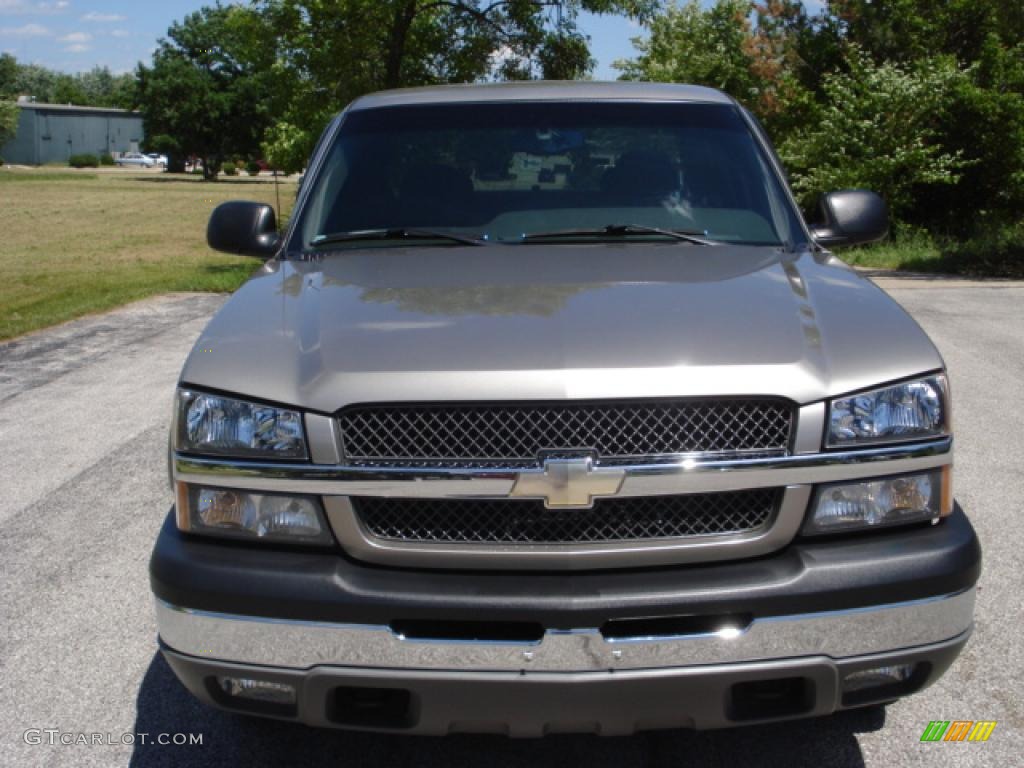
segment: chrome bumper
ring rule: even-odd
[[[538,642],[491,642],[406,639],[384,625],[361,625],[275,619],[198,611],[156,600],[156,613],[160,637],[169,648],[181,654],[212,660],[295,669],[309,669],[320,665],[407,670],[573,672],[680,668],[701,665],[778,660],[809,656],[826,656],[836,659],[894,651],[946,641],[971,630],[976,590],[972,588],[958,593],[920,600],[838,611],[759,618],[743,629],[723,625],[717,632],[673,637],[606,639],[598,629],[548,630]]]

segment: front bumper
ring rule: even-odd
[[[656,669],[573,673],[400,670],[363,667],[317,666],[307,670],[272,668],[199,659],[164,648],[164,656],[181,681],[198,699],[217,707],[297,721],[313,726],[353,728],[410,734],[443,735],[457,732],[500,733],[515,737],[537,737],[554,733],[587,732],[610,736],[664,728],[708,729],[830,714],[838,710],[914,693],[937,680],[954,661],[969,637],[967,632],[947,641],[913,649],[836,660],[822,654],[794,659]],[[248,677],[295,686],[297,703],[283,710],[270,711],[228,699],[215,683],[218,676]],[[897,689],[882,690],[876,699],[849,700],[842,692],[842,682],[851,672],[902,664],[915,664],[915,675]]]
[[[466,625],[453,622],[442,628],[437,621],[432,628],[435,636],[409,636],[398,626],[270,619],[192,610],[157,601],[156,612],[161,638],[167,646],[187,655],[267,666],[306,669],[322,665],[392,669],[537,672],[577,672],[667,668],[812,656],[823,652],[833,658],[845,658],[926,645],[962,635],[971,628],[975,596],[973,588],[959,593],[915,601],[816,613],[746,619],[737,615],[710,617],[706,625],[683,632],[666,621],[664,631],[650,618],[631,636],[596,627],[563,630],[538,628],[537,638],[486,637],[487,627],[472,627],[484,634],[475,639],[440,635]]]
[[[768,557],[738,562],[630,571],[575,573],[402,571],[357,563],[337,554],[243,546],[182,535],[168,518],[150,563],[164,653],[182,681],[199,697],[218,706],[236,706],[213,683],[217,675],[252,676],[295,685],[299,700],[289,712],[264,712],[319,725],[378,728],[420,733],[484,730],[531,736],[564,729],[619,733],[654,727],[688,726],[700,728],[822,714],[873,700],[844,696],[842,681],[852,670],[916,662],[915,674],[901,687],[877,690],[875,700],[896,698],[927,686],[947,668],[969,636],[980,554],[977,538],[961,509],[937,526],[827,539],[799,540]],[[538,627],[539,636],[528,639],[481,635],[475,641],[445,633],[462,622],[479,627]],[[403,637],[400,626],[438,626],[437,636]],[[614,623],[641,628],[635,636],[608,633]],[[352,708],[352,695],[385,703]],[[658,628],[683,626],[675,635]]]

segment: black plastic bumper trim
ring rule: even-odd
[[[978,538],[960,507],[938,525],[834,539],[799,540],[775,554],[752,560],[653,569],[563,573],[415,571],[372,566],[349,560],[340,553],[251,546],[184,535],[174,526],[173,509],[161,531],[150,561],[151,586],[156,596],[168,603],[199,610],[275,618],[385,625],[402,620],[540,622],[547,630],[599,627],[609,620],[669,616],[744,613],[754,618],[836,610],[922,599],[966,590],[976,583],[982,566]]]
[[[933,683],[949,668],[968,640],[969,632],[941,643],[879,654],[836,660],[818,655],[778,661],[615,672],[549,673],[418,671],[319,666],[305,671],[228,663],[182,655],[164,646],[163,654],[182,683],[201,700],[213,706],[303,722],[312,726],[353,728],[396,733],[439,735],[455,732],[490,732],[530,738],[560,732],[592,732],[604,735],[624,735],[639,731],[668,728],[708,729],[826,715],[842,709],[842,680],[855,670],[914,663],[922,672],[904,694],[913,693]],[[250,705],[234,707],[221,696],[212,696],[209,680],[218,675],[250,677],[296,686],[297,710],[290,715],[254,711]],[[774,705],[770,699],[775,690],[784,694]],[[759,691],[769,698],[756,699]],[[865,698],[858,705],[873,703]]]

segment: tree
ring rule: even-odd
[[[622,79],[693,83],[714,87],[729,93],[750,108],[771,128],[777,120],[796,123],[806,110],[794,111],[794,107],[806,99],[798,74],[801,64],[795,44],[797,36],[810,25],[802,4],[793,0],[770,0],[762,5],[744,0],[718,0],[707,9],[697,0],[690,0],[685,5],[671,5],[651,22],[649,39],[637,38],[633,41],[640,54],[636,59],[616,61],[613,66],[622,71]]]
[[[894,63],[909,70],[934,67],[938,58],[954,61],[964,73],[947,90],[944,109],[932,118],[932,144],[963,161],[957,184],[924,184],[913,190],[914,203],[905,210],[904,217],[935,232],[963,237],[1005,222],[1017,222],[1024,200],[1024,3],[1001,0],[830,0],[829,11],[835,19],[829,34],[842,45],[854,43],[877,64]],[[832,61],[831,68],[843,68],[845,63]]]
[[[684,5],[668,6],[664,14],[657,17],[651,22],[649,39],[635,38],[633,42],[640,54],[636,59],[615,61],[614,66],[622,71],[624,79],[702,84],[721,89],[743,100],[755,99],[761,83],[751,70],[751,60],[744,49],[752,31],[748,17],[752,6],[747,0],[719,0],[706,11],[697,0],[690,0]]]
[[[4,53],[0,57],[0,148],[16,134],[19,114],[19,109],[13,101],[17,96],[16,83],[18,71],[18,66],[14,57]]]
[[[303,166],[326,120],[353,99],[368,92],[394,87],[469,82],[493,76],[508,80],[538,77],[571,79],[585,75],[592,66],[587,40],[576,28],[576,18],[581,9],[598,13],[619,13],[643,20],[649,18],[657,6],[657,0],[374,0],[260,0],[258,7],[277,37],[278,55],[274,71],[290,93],[287,109],[264,143],[266,156],[277,166],[294,171]]]
[[[87,105],[104,107],[121,108],[131,108],[134,102],[135,76],[130,73],[114,75],[108,67],[102,67],[98,66],[89,71],[75,75],[78,87]]]
[[[15,103],[7,101],[0,101],[0,147],[9,140],[14,137],[17,129],[19,110]]]
[[[144,129],[153,146],[174,154],[172,165],[180,166],[183,156],[194,154],[202,158],[205,178],[214,179],[222,159],[228,156],[255,154],[275,109],[273,66],[275,48],[272,37],[262,18],[250,9],[239,6],[203,8],[170,27],[167,38],[160,41],[151,66],[140,65],[137,71],[138,85],[137,98],[144,116]]]
[[[962,63],[978,60],[989,35],[996,34],[1012,45],[1024,38],[1024,11],[1019,0],[830,0],[828,9],[839,21],[844,39],[855,42],[876,61],[912,62],[939,54],[949,54]]]
[[[14,95],[26,95],[34,97],[37,102],[51,102],[53,98],[53,91],[56,73],[38,65],[29,65],[19,64],[14,83]]]
[[[933,187],[920,190],[917,196],[916,218],[931,229],[959,236],[970,235],[977,229],[984,230],[1001,222],[1020,223],[1020,211],[1024,209],[1024,41],[1011,47],[1004,44],[993,33],[984,43],[978,59],[968,67],[947,94],[947,108],[941,117],[936,141],[946,150],[963,158],[964,166],[959,183],[954,187]]]
[[[58,104],[88,105],[89,101],[78,79],[70,75],[60,73],[55,76],[51,92],[46,101]]]
[[[19,66],[14,56],[3,52],[0,56],[0,99],[9,99],[14,100],[19,95],[16,89],[19,70]]]
[[[134,96],[135,78],[130,72],[115,76],[107,67],[95,67],[88,72],[73,74],[58,73],[36,65],[19,64],[15,58],[8,54],[1,54],[0,59],[0,98],[15,99],[21,95],[31,96],[38,102],[104,107],[131,108]]]

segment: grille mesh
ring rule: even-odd
[[[632,541],[741,533],[768,525],[782,497],[780,489],[757,489],[744,491],[668,496],[609,498],[596,500],[592,509],[553,510],[545,508],[542,501],[511,500],[392,499],[377,497],[355,497],[350,500],[366,531],[379,538],[412,542],[503,544],[540,544]]]
[[[388,405],[358,406],[342,411],[338,417],[343,436],[346,459],[352,464],[434,464],[469,466],[500,463],[509,465],[538,464],[540,456],[565,451],[591,451],[606,462],[631,458],[684,453],[779,453],[787,450],[792,418],[792,406],[775,399],[737,399],[733,400],[681,400],[616,403],[473,405]]]

